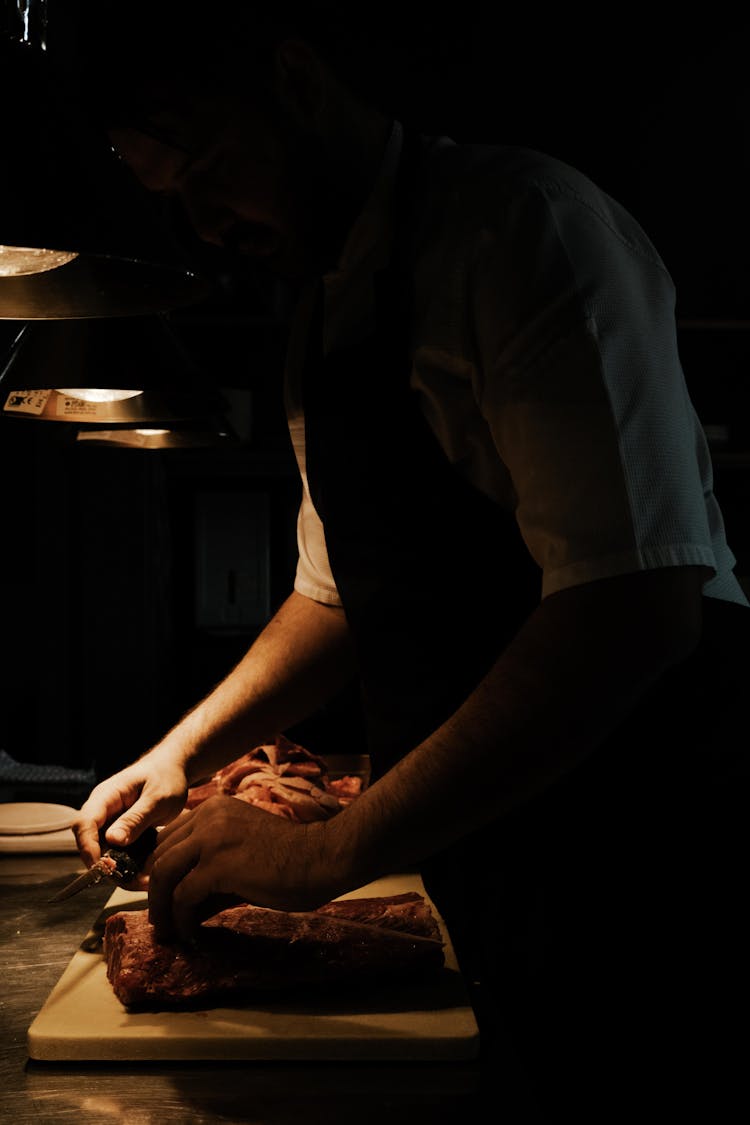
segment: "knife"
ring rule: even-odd
[[[125,886],[135,878],[142,868],[147,858],[155,848],[158,834],[156,828],[150,826],[132,844],[124,848],[109,847],[102,853],[102,857],[85,872],[77,877],[49,900],[50,903],[58,903],[67,899],[85,888],[97,885],[106,877],[119,886]]]

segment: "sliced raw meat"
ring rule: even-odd
[[[260,745],[217,772],[209,779],[189,790],[186,805],[192,809],[208,798],[218,794],[238,797],[250,804],[299,823],[327,819],[352,802],[362,791],[362,779],[353,775],[331,780],[324,760],[280,734],[273,743]]]

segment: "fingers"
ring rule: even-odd
[[[111,803],[105,791],[100,787],[96,787],[79,811],[79,814],[72,826],[78,849],[86,865],[90,867],[94,863],[98,861],[101,855],[100,830],[111,816]]]
[[[127,846],[137,839],[146,828],[156,825],[158,817],[151,801],[139,799],[116,819],[107,829],[105,834],[107,842],[114,845]]]
[[[155,859],[158,849],[167,842],[173,839],[176,830],[178,830],[193,818],[193,810],[184,809],[177,815],[170,822],[160,829],[158,836],[158,842],[153,853]]]
[[[172,898],[172,923],[174,935],[181,941],[189,941],[195,934],[196,929],[205,918],[209,916],[211,910],[213,883],[205,867],[198,864],[189,870],[176,887]]]
[[[189,941],[202,921],[230,902],[238,901],[231,875],[237,869],[231,858],[231,841],[227,836],[225,816],[228,802],[230,810],[235,810],[234,798],[214,798],[194,810],[186,810],[160,832],[158,844],[153,853],[149,876],[149,918],[154,927],[157,941],[168,942],[176,940]],[[242,804],[241,809],[244,814],[247,808]]]
[[[96,821],[88,819],[77,819],[72,826],[78,850],[87,867],[91,867],[101,857],[101,850],[99,842],[99,827]]]
[[[193,928],[188,917],[189,906],[180,912],[180,924],[178,928],[176,917],[176,904],[183,882],[199,861],[200,851],[197,841],[192,839],[192,814],[188,812],[160,832],[159,843],[152,856],[149,877],[149,919],[154,927],[157,941],[168,942],[176,938],[189,939]]]
[[[108,844],[123,846],[132,843],[153,821],[153,810],[148,803],[139,800],[130,808],[122,812],[122,800],[118,797],[113,800],[108,798],[105,794],[99,795],[95,791],[82,807],[77,818],[72,827],[78,849],[85,863],[90,866],[100,858],[102,849],[101,830],[118,813],[122,813],[106,830],[104,837]]]

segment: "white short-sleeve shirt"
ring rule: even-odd
[[[605,577],[666,566],[703,565],[712,571],[703,591],[708,596],[748,604],[733,571],[735,563],[713,491],[709,449],[686,387],[677,349],[673,284],[657,252],[632,216],[579,172],[557,159],[527,150],[459,146],[446,137],[431,139],[426,160],[434,162],[436,187],[426,189],[416,243],[412,388],[448,460],[478,488],[515,515],[525,542],[542,571],[542,595]],[[351,233],[336,271],[325,277],[325,350],[365,340],[373,324],[373,272],[387,263],[391,249],[390,202],[404,131],[395,122],[374,189]],[[321,525],[307,489],[300,377],[311,310],[311,295],[301,299],[290,336],[286,372],[286,403],[291,436],[304,487],[298,522],[296,590],[320,602],[339,604]]]

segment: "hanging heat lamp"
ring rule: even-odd
[[[56,53],[54,31],[47,0],[1,0],[0,19],[0,319],[33,320],[144,315],[195,303],[208,295],[211,285],[187,260],[157,202],[142,187],[103,135],[88,122],[60,62],[67,46],[65,21],[76,11],[74,2],[54,6],[55,19],[60,20]]]
[[[26,323],[20,327],[0,369],[0,408],[5,418],[74,425],[83,430],[119,429],[184,431],[223,434],[229,429],[223,417],[229,402],[198,367],[165,313],[142,317],[130,317],[126,323],[119,319],[65,319]],[[163,442],[140,442],[146,446]]]

